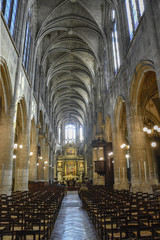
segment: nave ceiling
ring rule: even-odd
[[[99,81],[97,74],[101,68],[102,63],[101,62],[100,50],[101,48],[105,49],[106,43],[106,37],[103,30],[104,14],[107,5],[113,2],[110,1],[100,0],[96,1],[90,0],[57,0],[51,1],[37,0],[36,4],[37,12],[37,56],[40,56],[40,63],[42,67],[45,81],[45,88],[47,85],[53,115],[55,120],[55,124],[56,128],[60,124],[66,123],[70,121],[74,123],[78,122],[83,126],[88,119],[90,114],[95,107],[94,102],[98,92],[95,93],[97,85],[97,81]]]

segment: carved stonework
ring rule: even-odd
[[[84,175],[84,166],[85,166],[84,162],[84,158],[83,156],[78,154],[78,150],[76,145],[67,143],[69,144],[66,144],[63,149],[62,154],[57,157],[57,169],[58,181],[66,181],[74,179],[75,180],[79,182],[83,181],[82,180],[82,176]]]

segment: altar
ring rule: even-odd
[[[82,182],[82,176],[83,176],[85,171],[85,167],[84,156],[81,155],[77,153],[77,147],[73,144],[66,144],[63,149],[63,150],[62,154],[57,157],[57,177],[59,182],[65,181],[66,182],[69,180],[74,180],[77,182]]]

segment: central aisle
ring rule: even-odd
[[[81,201],[79,198],[77,191],[73,192],[68,192],[66,197],[64,197],[60,211],[56,222],[55,225],[53,232],[52,232],[50,240],[97,240],[99,239],[93,226],[88,216],[87,212],[83,209]]]

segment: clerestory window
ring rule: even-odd
[[[23,65],[27,73],[28,73],[29,63],[30,52],[31,36],[31,18],[30,9],[29,12],[26,24],[25,37],[24,45],[23,54]]]
[[[129,32],[130,40],[132,40],[134,33],[136,30],[138,26],[140,19],[144,12],[144,4],[143,0],[125,0],[126,8],[128,23]]]
[[[17,13],[18,0],[1,0],[1,10],[3,14],[7,25],[8,25],[10,32],[13,38],[14,35],[15,25]]]
[[[115,15],[115,10],[112,10],[112,20],[113,24],[112,37],[112,46],[113,50],[114,66],[115,74],[116,74],[120,66],[120,60],[119,47],[118,38],[117,27]]]
[[[83,129],[81,125],[80,128],[80,142],[82,142],[84,138],[83,135]]]
[[[59,127],[58,136],[58,141],[60,145],[61,142],[61,127]]]

